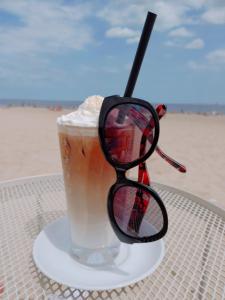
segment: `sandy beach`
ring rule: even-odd
[[[148,165],[151,175],[151,180],[181,189],[199,196],[206,200],[225,206],[225,201],[224,197],[225,191],[225,116],[207,116],[195,114],[182,114],[175,113],[168,114],[160,121],[161,125],[161,131],[159,143],[161,147],[167,154],[186,165],[188,172],[184,174],[178,172],[164,161],[155,152],[148,161]],[[0,181],[29,176],[62,172],[59,150],[56,121],[57,116],[69,112],[69,110],[57,111],[53,111],[46,108],[16,107],[9,108],[0,108],[0,137],[1,141],[0,156]]]

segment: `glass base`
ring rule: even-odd
[[[88,249],[73,245],[71,251],[72,249],[72,256],[80,263],[93,267],[100,267],[113,264],[113,263],[115,259],[119,253],[120,249],[120,245],[113,246],[111,247],[107,247],[95,249]]]

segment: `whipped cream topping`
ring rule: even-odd
[[[63,125],[70,125],[84,127],[97,127],[98,125],[98,120],[101,107],[104,97],[98,95],[94,95],[89,97],[79,106],[77,110],[66,115],[61,115],[63,116],[58,117],[57,122],[58,124]]]

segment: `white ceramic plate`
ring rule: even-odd
[[[120,252],[115,260],[115,264],[110,266],[98,268],[94,268],[83,265],[79,263],[70,255],[69,246],[69,236],[68,221],[66,217],[63,217],[46,226],[37,237],[34,243],[33,250],[33,258],[40,271],[50,278],[59,283],[75,288],[85,290],[105,290],[117,288],[132,284],[144,278],[154,272],[161,262],[165,253],[163,239],[152,243],[130,245],[122,243],[120,248]]]

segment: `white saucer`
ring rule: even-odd
[[[120,252],[115,260],[115,264],[110,266],[106,266],[99,268],[94,268],[83,265],[77,262],[70,254],[68,221],[66,217],[63,217],[46,226],[37,237],[34,243],[33,250],[33,258],[35,263],[42,273],[57,282],[74,288],[85,290],[105,290],[117,288],[132,284],[144,278],[154,272],[161,262],[165,253],[164,244],[163,239],[152,243],[127,245],[127,244],[121,243]]]

